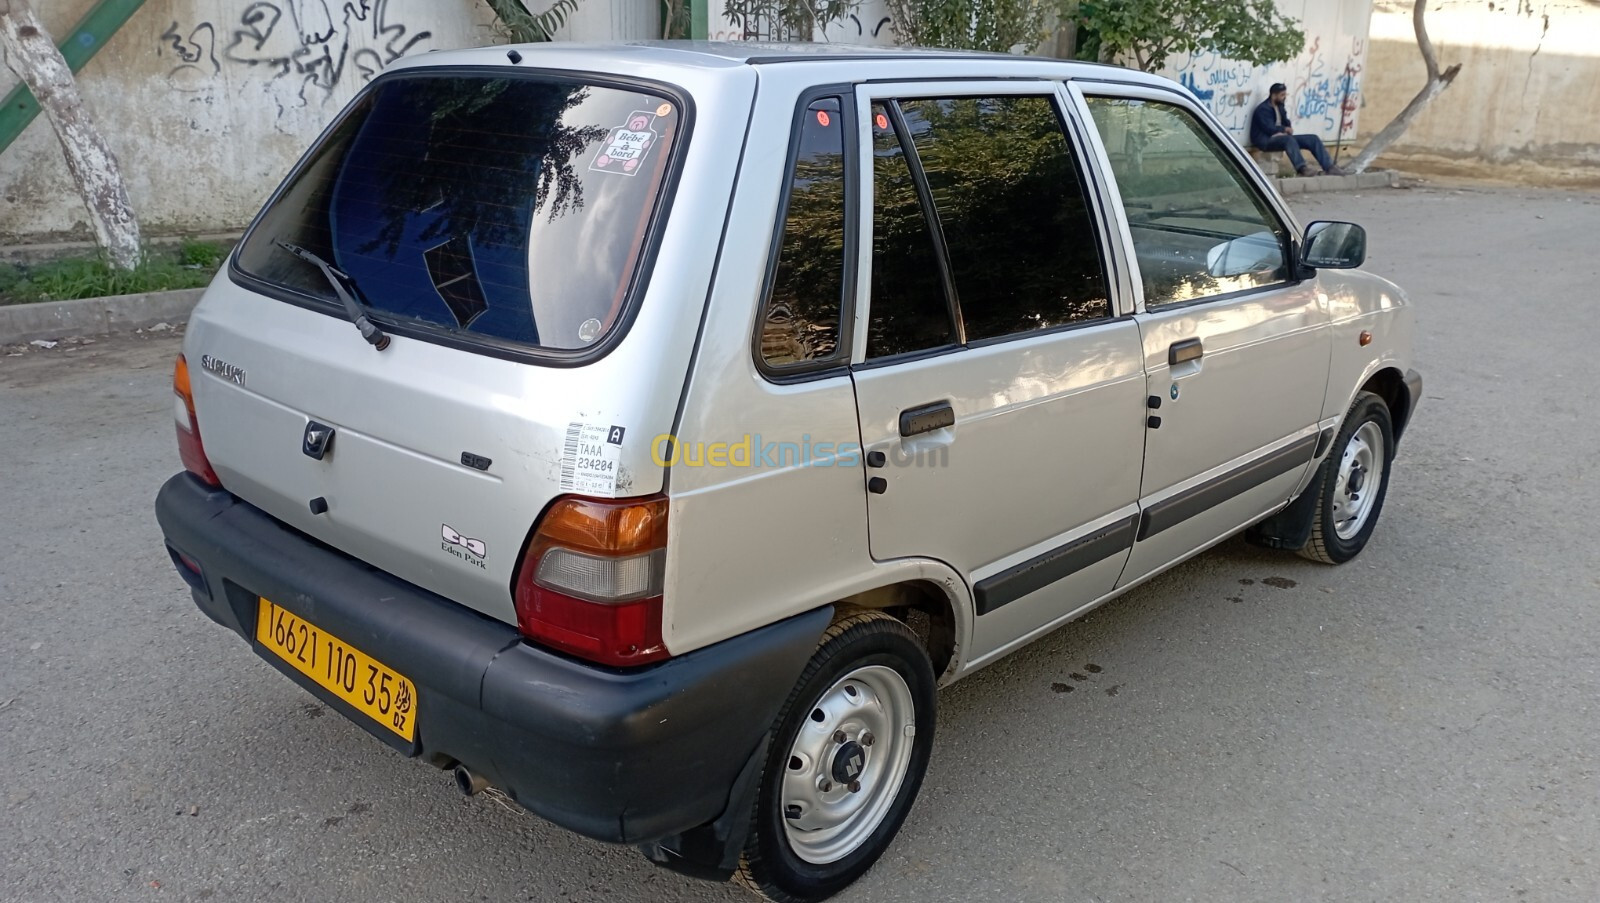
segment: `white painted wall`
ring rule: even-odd
[[[134,206],[148,235],[240,231],[298,157],[363,84],[396,59],[432,50],[483,44],[497,40],[487,6],[477,0],[149,0],[77,76],[86,103],[121,164]],[[0,156],[0,243],[88,239],[87,217],[68,176],[59,142],[42,116]],[[59,41],[92,5],[92,0],[54,0],[37,5],[47,27]],[[0,66],[0,92],[9,91],[16,80]]]

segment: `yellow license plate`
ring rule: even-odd
[[[388,729],[409,741],[414,738],[418,701],[415,687],[409,680],[354,647],[264,598],[258,598],[257,640],[261,645],[327,690]]]

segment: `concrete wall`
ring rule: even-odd
[[[490,10],[481,0],[149,0],[77,76],[86,103],[119,159],[136,210],[147,235],[240,231],[315,137],[366,82],[396,60],[423,52],[498,42]],[[70,180],[54,132],[42,115],[0,157],[0,244],[89,239],[83,207]],[[591,39],[651,37],[659,26],[655,0],[587,0],[560,37]],[[60,41],[92,4],[93,0],[51,0],[35,4],[51,33]],[[9,91],[16,81],[8,69],[0,66],[0,92]]]
[[[1251,112],[1266,96],[1271,83],[1282,82],[1288,87],[1287,109],[1298,133],[1318,135],[1330,143],[1353,140],[1357,132],[1368,69],[1368,25],[1373,0],[1276,0],[1281,12],[1298,20],[1306,36],[1306,48],[1295,58],[1285,63],[1258,67],[1222,57],[1213,50],[1171,59],[1161,73],[1186,85],[1241,141],[1246,140]]]
[[[1538,183],[1600,185],[1600,0],[1434,0],[1425,19],[1442,68],[1462,62],[1459,77],[1416,121],[1382,162],[1420,172],[1483,176]],[[1427,78],[1412,26],[1411,4],[1380,0],[1373,17],[1362,131],[1366,138],[1389,122],[1421,88]]]

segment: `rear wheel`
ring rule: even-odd
[[[1343,563],[1355,557],[1364,547],[1373,532],[1384,503],[1394,451],[1393,428],[1389,410],[1383,399],[1372,393],[1363,392],[1357,396],[1318,476],[1320,482],[1311,538],[1298,552],[1305,558],[1331,564]]]
[[[901,622],[881,612],[863,612],[838,621],[827,631],[776,722],[748,839],[736,878],[744,886],[780,903],[807,903],[831,896],[863,874],[887,848],[909,812],[925,772],[934,733],[936,689],[931,664],[918,638]]]

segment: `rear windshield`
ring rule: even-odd
[[[338,298],[322,271],[281,247],[294,244],[320,257],[346,276],[346,288],[385,320],[550,349],[580,350],[601,340],[615,325],[634,277],[680,120],[677,104],[665,96],[546,77],[433,76],[421,74],[383,80],[359,100],[262,214],[238,253],[237,264],[248,276],[335,304]]]

